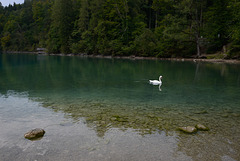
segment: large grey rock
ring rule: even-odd
[[[208,131],[209,129],[209,128],[201,124],[197,124],[195,127],[199,130]]]
[[[43,129],[37,128],[35,129],[34,129],[24,134],[24,136],[26,139],[30,139],[30,140],[39,138],[44,136],[45,132]]]
[[[179,127],[179,131],[180,130],[187,133],[193,133],[197,132],[197,128],[196,128],[193,126],[189,126],[185,127]]]

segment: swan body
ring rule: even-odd
[[[161,86],[162,84],[162,80],[161,82],[162,76],[159,76],[159,80],[149,80],[149,83],[153,85],[157,85]]]

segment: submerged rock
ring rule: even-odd
[[[197,128],[196,128],[193,126],[189,126],[185,127],[179,127],[179,131],[180,130],[187,133],[193,133],[197,132]]]
[[[209,129],[209,128],[201,124],[197,124],[195,127],[199,130],[208,131]]]
[[[234,113],[231,115],[235,117],[240,117],[240,114]]]
[[[196,114],[205,114],[209,113],[205,110],[201,110],[203,111],[198,111],[194,113]]]
[[[43,129],[37,128],[35,129],[34,129],[24,134],[24,136],[25,138],[30,140],[37,139],[44,136],[45,132]]]
[[[228,118],[228,114],[223,114],[222,117],[227,118]]]

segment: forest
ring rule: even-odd
[[[59,54],[59,53],[66,54],[70,53],[77,54],[100,55],[123,56],[128,56],[132,55],[146,57],[160,57],[164,58],[179,57],[201,57],[204,55],[218,54],[220,58],[240,58],[240,0],[25,0],[23,4],[15,4],[4,7],[0,1],[0,51],[36,51],[36,48],[46,48],[48,53]]]

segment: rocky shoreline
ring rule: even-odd
[[[46,53],[44,54],[40,54],[37,52],[21,51],[23,52],[15,51],[7,51],[1,53],[8,54],[32,54],[43,55],[60,56],[75,56],[91,58],[98,58],[115,59],[123,59],[140,60],[161,60],[178,61],[185,61],[202,62],[219,63],[227,63],[236,64],[240,64],[240,60],[236,59],[208,59],[204,56],[200,58],[180,58],[182,57],[174,58],[166,58],[148,57],[142,57],[133,55],[127,56],[121,56],[103,55],[94,55],[96,54],[89,55],[84,53],[74,54],[50,54]]]

